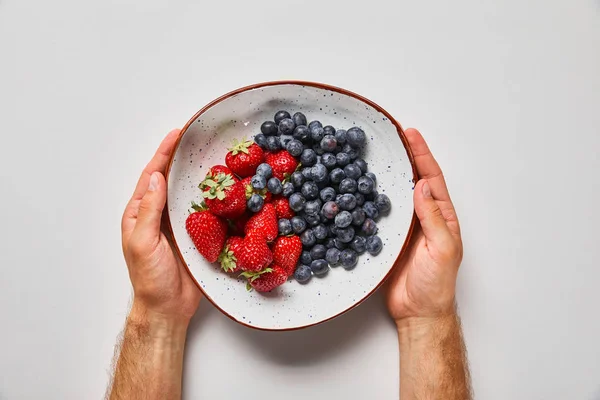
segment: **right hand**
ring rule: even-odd
[[[440,168],[420,133],[414,129],[407,129],[405,133],[413,154],[419,179],[414,189],[414,205],[419,224],[415,227],[410,245],[407,251],[395,266],[395,270],[388,283],[386,301],[391,317],[398,323],[409,318],[439,318],[454,313],[456,279],[463,252],[459,223]]]

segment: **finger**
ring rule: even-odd
[[[162,214],[166,200],[166,182],[164,176],[159,172],[154,172],[149,180],[147,189],[140,202],[136,223],[134,231],[136,236],[147,243],[157,243],[160,237]]]
[[[126,243],[131,233],[135,227],[139,206],[141,199],[146,192],[151,174],[156,171],[164,172],[179,136],[180,130],[175,128],[164,138],[154,156],[143,171],[141,176],[138,181],[133,195],[125,209],[122,220],[122,224],[123,246]]]
[[[451,239],[450,232],[445,219],[436,201],[432,196],[429,180],[421,179],[415,187],[414,195],[415,209],[418,218],[424,235],[427,241],[433,243],[434,246],[440,246],[449,239]]]

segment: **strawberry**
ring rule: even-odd
[[[231,174],[225,174],[220,172],[216,176],[208,175],[199,186],[203,192],[203,196],[208,207],[214,214],[228,219],[239,217],[246,209],[246,199],[244,186]]]
[[[223,249],[218,258],[222,268],[226,272],[236,272],[240,269],[237,265],[237,255],[243,245],[243,238],[238,236],[233,236],[228,238],[224,245]]]
[[[300,239],[296,234],[291,236],[279,236],[274,243],[272,247],[273,257],[273,262],[283,268],[286,272],[289,277],[294,273],[298,260],[299,259],[303,249],[302,243]]]
[[[268,292],[285,283],[287,279],[286,271],[279,265],[274,264],[270,267],[257,273],[243,273],[242,276],[244,276],[248,279],[247,288],[250,291],[252,287],[259,292]]]
[[[226,154],[225,163],[232,171],[242,178],[254,175],[256,172],[256,168],[263,162],[264,158],[263,150],[256,144],[252,141],[244,139],[240,142],[234,138],[233,145],[229,150],[231,150]]]
[[[278,219],[289,219],[295,216],[294,211],[290,207],[287,198],[281,196],[277,196],[273,198],[272,204],[274,205]]]
[[[252,216],[246,225],[245,230],[247,235],[254,231],[260,233],[268,242],[272,242],[278,236],[278,228],[276,212],[272,203],[266,203],[260,211]]]
[[[253,272],[257,272],[262,270],[272,262],[273,256],[271,251],[268,246],[264,236],[257,232],[252,232],[245,237],[240,245],[240,248],[236,251],[237,265],[240,268],[245,271]]]
[[[245,233],[245,227],[248,221],[253,214],[247,211],[239,217],[231,220],[228,220],[230,233],[235,236],[243,236]]]
[[[293,173],[296,169],[298,165],[298,161],[286,150],[282,150],[277,152],[265,154],[265,160],[271,167],[273,176],[281,180],[283,180]]]
[[[209,262],[216,262],[225,242],[227,226],[226,222],[208,210],[198,212],[195,212],[189,215],[186,221],[186,229],[196,248]]]
[[[252,176],[244,178],[239,182],[241,182],[245,189],[246,198],[247,200],[255,193],[261,195],[266,203],[270,202],[272,198],[272,195],[266,188],[261,190],[254,189],[251,184],[251,182]]]
[[[210,168],[208,172],[206,177],[212,177],[214,181],[214,179],[219,173],[223,173],[227,175],[231,175],[236,183],[239,180],[233,173],[229,168],[223,165],[215,165]]]

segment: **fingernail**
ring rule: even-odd
[[[427,181],[426,180],[424,184],[422,187],[422,192],[425,198],[430,198],[432,197],[429,185]]]
[[[155,172],[151,175],[151,177],[149,182],[148,191],[154,191],[157,189],[158,183],[158,174],[159,173]]]

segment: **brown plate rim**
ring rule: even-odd
[[[269,86],[289,85],[308,86],[331,91],[350,96],[367,104],[386,116],[396,128],[398,134],[407,152],[413,172],[413,182],[417,182],[418,177],[413,155],[402,127],[386,110],[374,102],[354,92],[331,85],[309,81],[293,80],[280,80],[278,81],[270,81],[249,85],[232,91],[223,95],[212,101],[199,110],[184,126],[180,132],[169,160],[165,175],[168,190],[169,177],[175,154],[184,135],[193,122],[206,111],[222,101],[243,92]],[[313,323],[290,328],[266,328],[254,326],[237,319],[225,311],[212,299],[207,294],[198,283],[189,269],[174,237],[168,210],[168,195],[167,202],[166,219],[168,232],[173,239],[173,243],[177,254],[193,281],[205,297],[219,310],[225,315],[234,321],[250,328],[263,331],[290,331],[302,329],[324,323],[344,314],[360,305],[379,289],[390,276],[399,260],[407,251],[417,220],[414,212],[408,232],[403,245],[393,265],[388,272],[382,279],[369,293],[356,303],[335,315],[323,320]]]

